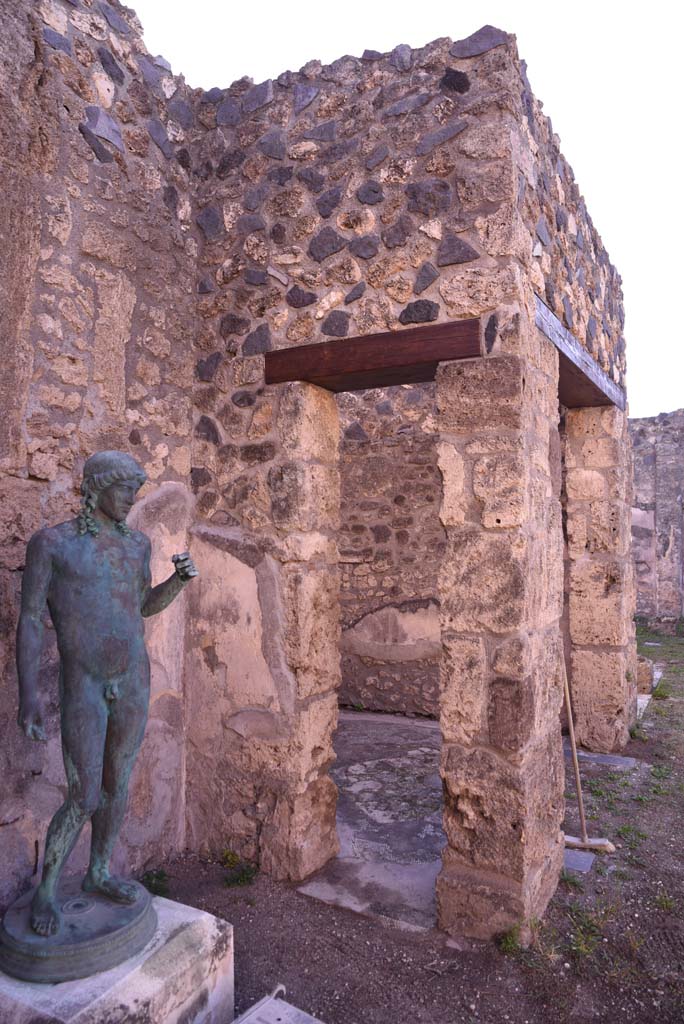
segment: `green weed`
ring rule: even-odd
[[[675,901],[671,896],[664,892],[659,892],[654,901],[657,908],[668,913],[674,909]]]
[[[560,875],[560,881],[565,884],[569,888],[581,892],[584,888],[581,880],[575,873],[562,868]]]
[[[497,944],[502,953],[506,955],[516,955],[520,953],[522,949],[520,942],[520,925],[516,924],[508,931],[500,935],[497,939]]]
[[[223,867],[230,869],[234,869],[240,865],[240,858],[237,853],[229,849],[225,849],[221,854],[220,858],[220,862]]]
[[[224,878],[224,886],[229,887],[244,886],[250,884],[254,879],[258,873],[258,867],[252,864],[241,862],[234,868],[228,872]]]
[[[142,875],[141,880],[142,884],[154,895],[163,897],[168,895],[169,891],[169,879],[167,873],[162,869],[149,869]]]
[[[631,825],[626,824],[621,826],[617,829],[617,835],[624,840],[626,846],[631,850],[636,850],[642,840],[648,838],[648,834],[643,832]]]

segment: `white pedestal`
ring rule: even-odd
[[[181,904],[157,897],[154,901],[159,926],[151,942],[137,955],[113,969],[84,979],[57,984],[32,984],[16,980],[0,972],[0,1021],[15,1024],[124,1024],[133,1020],[154,1024],[229,1024],[234,1016],[233,944],[232,925],[209,914]]]

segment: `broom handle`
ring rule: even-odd
[[[572,754],[574,769],[582,841],[586,843],[588,839],[584,809],[580,775],[574,727],[571,699],[564,654],[561,651],[561,661],[564,684],[565,700],[568,720],[569,732]]]

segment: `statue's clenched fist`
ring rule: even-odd
[[[173,555],[172,560],[177,574],[184,583],[199,575],[198,571],[188,551],[182,553]]]

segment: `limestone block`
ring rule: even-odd
[[[336,688],[340,680],[339,656],[340,648],[339,578],[336,565],[318,569],[306,564],[300,565],[293,563],[282,567],[282,598],[285,615],[284,645],[287,662],[297,679],[297,694],[301,699]]]
[[[610,502],[592,502],[585,511],[587,519],[587,538],[585,547],[590,553],[601,552],[611,555],[618,555],[629,556],[630,529],[630,510],[624,501],[612,501]]]
[[[640,694],[649,694],[653,691],[654,675],[654,663],[649,659],[640,655],[637,660],[637,692]]]
[[[565,423],[568,437],[600,437],[606,434],[614,438],[619,438],[623,436],[626,428],[627,418],[615,405],[603,408],[597,408],[567,409]]]
[[[465,936],[477,939],[487,940],[503,934],[527,919],[529,915],[522,885],[502,877],[491,878],[485,873],[466,868],[457,860],[453,865],[449,863],[450,850],[446,849],[443,855],[444,866],[438,877],[436,885],[438,925],[440,929],[455,937]]]
[[[570,468],[583,468],[591,469],[609,468],[621,464],[625,457],[624,443],[621,438],[615,438],[610,436],[589,437],[580,444],[576,441],[567,446],[566,455],[566,465]]]
[[[462,266],[457,272],[442,275],[439,291],[447,306],[450,315],[461,318],[470,317],[477,317],[515,297],[521,288],[521,279],[516,266],[508,265],[503,267],[491,268]]]
[[[336,831],[337,788],[326,774],[313,781],[303,793],[287,794],[278,797],[273,816],[264,824],[261,835],[261,865],[263,870],[277,879],[300,881],[316,871],[339,852],[339,843]]]
[[[627,678],[629,665],[625,651],[594,651],[573,649],[571,660],[571,687],[577,739],[580,744],[590,750],[607,753],[622,749],[628,741],[632,715],[632,706],[636,699],[636,680]]]
[[[525,638],[511,638],[497,648],[492,662],[499,673],[492,680],[489,687],[488,718],[489,742],[491,746],[502,751],[511,761],[519,762],[529,746],[537,737],[551,733],[557,726],[563,695],[563,689],[560,672],[560,653],[555,622],[549,633],[533,634]],[[510,675],[500,671],[507,666],[513,670]]]
[[[437,372],[436,398],[439,428],[443,433],[468,434],[479,432],[486,434],[497,434],[503,431],[520,431],[523,426],[523,363],[517,356],[499,356],[484,359],[457,361],[441,364]]]
[[[156,935],[142,952],[111,970],[98,973],[88,978],[52,985],[27,984],[0,974],[0,1019],[15,1024],[125,1024],[134,1020],[152,1024],[223,1024],[233,1020],[234,1006],[233,946],[232,926],[228,922],[193,908],[158,897],[153,900],[158,920]]]
[[[466,527],[449,529],[447,548],[440,570],[439,581],[443,627],[457,633],[477,633],[484,629],[497,633],[504,633],[519,628],[525,623],[527,615],[527,547],[525,537],[517,533],[501,534]]]
[[[572,501],[595,501],[609,497],[608,482],[605,475],[600,471],[592,469],[574,468],[566,470],[566,487],[568,499]]]
[[[558,721],[550,735],[539,737],[519,765],[512,765],[488,748],[467,748],[454,744],[442,747],[441,770],[444,786],[444,828],[451,851],[464,864],[480,870],[494,872],[522,882],[528,871],[544,861],[550,845],[558,841],[563,808],[563,766],[560,727]]]
[[[135,287],[125,275],[106,272],[101,269],[98,284],[99,309],[95,325],[95,341],[93,351],[93,380],[101,386],[103,399],[112,415],[122,417],[125,410],[125,387],[126,352],[131,332],[131,321],[136,299]]]
[[[440,666],[440,725],[445,742],[470,744],[483,736],[486,726],[488,691],[488,676],[486,652],[483,640],[456,636],[445,631],[442,637],[443,651]]]
[[[333,691],[316,696],[301,704],[289,720],[289,733],[283,762],[275,765],[282,788],[282,780],[287,780],[287,785],[292,791],[301,792],[333,763],[335,757],[332,744],[332,738],[338,722],[338,702],[337,693]]]
[[[340,488],[339,471],[335,468],[316,463],[293,461],[274,466],[269,470],[268,479],[273,520],[278,528],[284,530],[318,530],[335,529],[339,526]]]
[[[515,926],[519,927],[522,941],[529,938],[531,924],[542,916],[556,888],[563,863],[563,845],[560,836],[556,836],[548,846],[546,856],[536,868],[529,871],[522,883],[503,877],[471,869],[463,865],[448,847],[443,854],[443,868],[437,880],[437,909],[439,928],[456,937],[466,936],[478,939],[492,939],[509,931]]]
[[[291,383],[282,386],[278,419],[278,430],[284,448],[292,459],[317,460],[333,465],[337,460],[340,430],[338,410],[334,395],[330,392],[307,383]]]
[[[446,526],[460,525],[465,522],[468,501],[465,489],[465,471],[463,458],[454,445],[443,440],[438,443],[438,464],[442,479],[442,500],[440,510],[440,520]]]
[[[482,525],[488,528],[520,526],[526,517],[526,497],[529,484],[528,461],[521,456],[510,454],[479,458],[473,466],[473,492],[482,504]]]
[[[586,560],[570,564],[569,624],[572,643],[580,645],[606,645],[622,646],[628,642],[631,620],[631,611],[629,600],[629,566],[621,560],[599,561]]]

